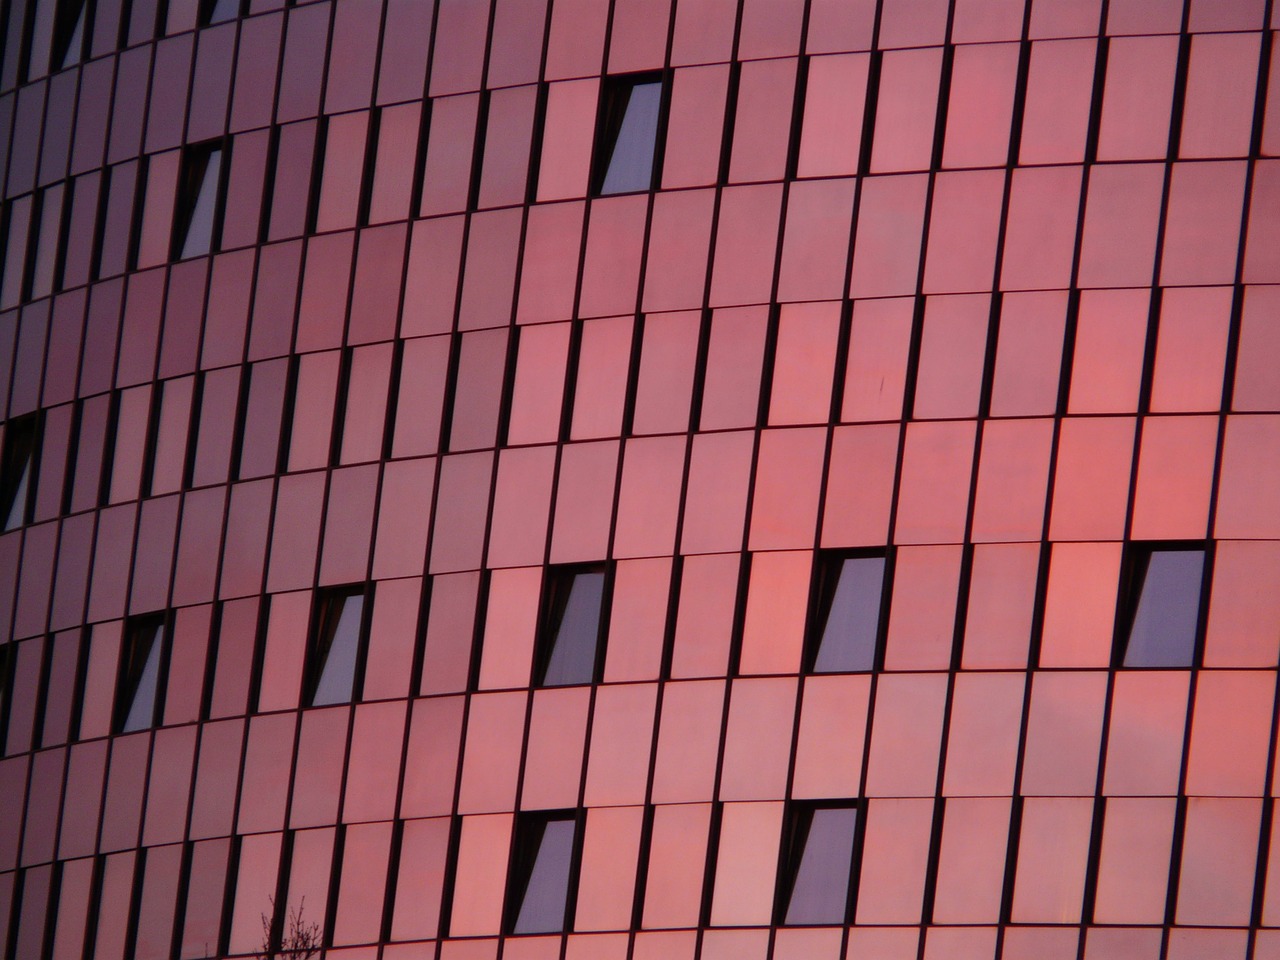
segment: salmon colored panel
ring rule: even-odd
[[[923,284],[925,293],[942,293],[990,290],[993,282],[1006,173],[1000,170],[942,172],[937,175],[931,203],[928,246]]]
[[[304,712],[301,720],[296,753],[296,765],[288,826],[292,828],[320,826],[336,822],[340,802],[344,755],[350,723],[351,707],[342,707]]]
[[[620,436],[627,397],[627,389],[631,362],[634,319],[628,316],[586,321],[581,325],[575,378],[573,411],[570,429],[571,440],[588,439]]]
[[[859,203],[849,295],[856,298],[913,295],[917,289],[927,191],[927,177],[921,174],[868,178],[863,183]]]
[[[723,806],[710,919],[712,926],[767,925],[772,918],[776,870],[783,811],[782,802],[762,803],[730,803]]]
[[[506,327],[510,321],[519,257],[519,243],[524,221],[523,213],[518,209],[478,212],[471,215],[467,244],[467,255],[459,307],[458,326],[460,330]]]
[[[974,548],[971,561],[968,603],[961,663],[964,669],[1018,668],[1026,665],[1039,578],[1041,545],[1037,543],[1020,544],[980,544]]]
[[[421,574],[424,567],[431,513],[429,507],[435,479],[435,458],[387,462],[383,472],[380,506],[372,575],[377,579]]]
[[[574,931],[614,930],[625,929],[631,925],[644,810],[641,806],[596,808],[588,811],[586,822],[574,926]]]
[[[541,567],[494,570],[490,575],[478,684],[480,689],[496,689],[528,686],[543,582],[543,571]]]
[[[1105,667],[1111,664],[1117,594],[1121,564],[1121,545],[1117,543],[1057,543],[1052,546],[1045,600],[1039,665],[1047,667]]]
[[[933,796],[936,790],[941,731],[947,693],[947,677],[943,674],[885,674],[878,679],[865,795],[889,797]]]
[[[401,764],[406,717],[406,702],[400,701],[356,705],[342,812],[343,822],[390,821],[395,815],[396,788]]]
[[[541,160],[539,166],[537,197],[539,201],[582,197],[587,193],[599,87],[599,79],[585,79],[551,83],[547,89]]]
[[[741,556],[737,553],[728,554],[688,556],[682,563],[679,608],[675,629],[670,671],[673,678],[724,676],[727,672],[740,586]]]
[[[366,579],[368,575],[370,546],[379,473],[377,464],[333,470],[330,477],[325,519],[324,542],[318,581],[321,586],[354,582]]]
[[[783,177],[787,161],[792,112],[795,100],[797,61],[793,56],[767,60],[746,61],[739,64],[736,103],[728,178],[731,183],[776,180]],[[746,60],[746,54],[742,51],[740,38],[739,56]],[[795,53],[793,49],[778,52]]]
[[[709,304],[719,306],[764,303],[770,299],[773,282],[777,232],[782,194],[780,184],[728,187],[722,191],[717,227],[715,256]]]
[[[902,415],[905,381],[910,355],[915,306],[913,297],[876,300],[861,300],[854,303],[847,360],[841,418],[845,421],[876,421],[900,419]]]
[[[590,747],[584,803],[592,807],[643,803],[646,795],[658,686],[651,684],[604,685],[598,688],[592,716]]]
[[[723,64],[678,68],[672,72],[670,103],[667,120],[666,149],[661,175],[663,189],[711,185],[718,179],[729,74],[729,65]],[[678,3],[678,11],[688,10],[689,2]]]
[[[1033,43],[1031,50],[1019,161],[1023,164],[1048,163],[1079,163],[1084,159],[1086,134],[1089,121],[1093,89],[1093,78],[1098,41],[1091,39],[1061,40]]]
[[[1146,290],[1119,290],[1115,291],[1085,291],[1081,296],[1076,329],[1074,362],[1072,366],[1069,411],[1073,413],[1130,412],[1136,410],[1141,385],[1147,336],[1150,293]]]
[[[1260,34],[1213,34],[1205,33],[1191,38],[1179,150],[1180,157],[1209,157],[1242,156],[1248,154],[1254,119],[1253,103],[1257,87]],[[1238,23],[1226,28],[1256,30],[1261,24],[1255,17],[1252,22]],[[1196,32],[1206,29],[1193,14],[1190,29]],[[1202,9],[1213,5],[1196,3],[1192,5]],[[1226,3],[1225,8],[1245,5]]]
[[[1168,880],[1168,859],[1173,840],[1176,799],[1110,798],[1107,802],[1101,842],[1093,918],[1098,923],[1159,924],[1164,923]]]
[[[1179,44],[1176,36],[1111,38],[1108,48],[1106,90],[1103,98],[1098,143],[1098,160],[1163,159],[1168,152],[1170,117],[1176,77]],[[1150,15],[1150,4],[1143,3],[1144,25],[1140,33],[1153,32],[1154,22]],[[1109,12],[1109,31],[1116,34],[1117,7],[1113,5]]]
[[[569,321],[521,328],[508,418],[506,443],[513,444],[555,442],[560,436],[571,328]]]
[[[992,417],[1049,415],[1057,413],[1068,295],[1062,291],[1006,293],[1002,299],[989,413]]]
[[[1025,796],[1092,796],[1096,788],[1102,727],[1107,693],[1107,674],[1099,672],[1042,672],[1033,673],[1019,792]]]
[[[1028,420],[992,420],[984,425],[971,538],[976,542],[1039,541],[1044,528],[1045,500],[1053,440],[1054,422],[1048,419]]]
[[[613,505],[619,446],[617,441],[567,445],[562,450],[551,552],[551,563],[594,561],[606,556]]]
[[[863,121],[870,56],[862,53],[813,57],[809,60],[803,122],[797,164],[797,177],[814,177],[852,175],[857,172],[861,148]]]
[[[1103,792],[1108,795],[1172,796],[1178,793],[1188,701],[1189,676],[1186,671],[1168,672],[1121,671],[1115,676],[1107,741],[1107,752]]]
[[[653,219],[646,262],[643,308],[646,312],[701,308],[707,281],[707,264],[714,211],[714,190],[659,193],[654,198]]]
[[[1187,801],[1181,865],[1175,916],[1177,924],[1213,926],[1247,926],[1251,912],[1261,818],[1261,799],[1204,799],[1192,797]]]
[[[1014,923],[1077,923],[1081,915],[1093,816],[1093,798],[1028,798],[1024,803],[1011,915]]]
[[[1200,674],[1195,690],[1185,791],[1190,796],[1261,796],[1265,784],[1267,756],[1275,697],[1274,676],[1268,673],[1239,671],[1206,671]]]
[[[608,683],[630,680],[652,680],[658,677],[663,655],[673,564],[670,558],[623,560],[615,566],[604,679]]]
[[[621,73],[663,68],[670,22],[670,8],[672,0],[658,0],[657,4],[642,0],[621,0],[615,5],[611,27],[608,68],[610,73]]]
[[[999,919],[1006,867],[1006,850],[1009,830],[1010,800],[998,797],[984,798],[947,799],[938,859],[937,876],[933,907],[934,923],[993,923]]]
[[[1169,191],[1159,282],[1166,285],[1187,284],[1231,283],[1235,278],[1247,163],[1240,162],[1174,163]]]
[[[526,223],[519,296],[516,317],[517,323],[523,324],[565,320],[572,316],[577,281],[585,202],[540,204],[530,208]]]
[[[756,306],[744,308],[715,310],[712,316],[710,338],[706,358],[702,400],[699,418],[702,431],[739,427],[754,427],[758,422],[761,375],[769,324],[768,307]]]
[[[583,765],[583,757],[590,699],[589,687],[536,690],[533,694],[520,803],[521,810],[559,809],[577,806]]]
[[[664,690],[651,800],[655,803],[673,803],[709,800],[713,798],[714,775],[718,756],[725,695],[725,681],[668,682]]]
[[[946,168],[1002,166],[1008,160],[1010,125],[1016,94],[1019,48],[1017,44],[972,44],[959,40],[964,35],[963,0],[957,6],[952,38],[957,44],[952,65],[945,143],[941,164]],[[970,1],[967,9],[977,11],[977,18],[989,12],[993,5],[987,0],[977,6]],[[1018,28],[1007,40],[1020,36],[1021,8],[1015,11]]]
[[[461,813],[473,813],[514,809],[528,694],[523,692],[472,695],[470,700],[466,731],[466,741],[457,810]]]
[[[1131,535],[1136,540],[1182,539],[1187,540],[1203,539],[1207,530],[1219,422],[1217,417],[1147,417],[1143,423]]]
[[[648,195],[596,199],[591,205],[578,311],[580,317],[610,316],[634,311],[638,301],[641,261],[648,207]]]
[[[1155,412],[1217,411],[1222,405],[1224,367],[1228,344],[1233,292],[1229,287],[1213,288],[1172,288],[1163,290],[1151,396],[1151,410]]]
[[[932,157],[940,72],[942,65],[942,50],[937,47],[888,52],[883,57],[879,80],[870,167],[872,173],[928,169]]]
[[[643,924],[644,928],[689,927],[698,925],[701,904],[711,810],[711,804],[680,804],[654,806],[652,831],[649,844],[649,857],[644,905]]]
[[[795,755],[791,794],[795,798],[812,799],[859,796],[869,707],[870,676],[812,676],[805,679]]]
[[[913,670],[947,669],[951,664],[956,625],[956,604],[963,557],[961,546],[922,546],[900,548],[894,557],[892,598],[883,669],[896,671]]]
[[[1098,164],[1090,168],[1077,281],[1083,287],[1119,287],[1151,283],[1157,228],[1160,212],[1164,178],[1164,164]]]
[[[1124,536],[1130,477],[1132,467],[1135,424],[1133,418],[1100,419],[1068,418],[1062,422],[1059,439],[1049,537],[1054,540],[1119,540]]]
[[[458,754],[464,717],[465,698],[457,696],[421,699],[414,702],[407,756],[413,758],[406,766],[400,813],[402,818],[446,815],[452,811],[454,790],[458,774]]]
[[[895,543],[959,543],[964,540],[975,437],[975,422],[952,421],[948,422],[914,422],[907,425],[894,538]]]
[[[773,954],[773,960],[839,960],[841,954],[843,931],[838,928],[784,928],[776,930]]]
[[[511,814],[463,817],[461,821],[449,930],[451,936],[495,935],[500,929],[513,818]]]
[[[1228,418],[1222,455],[1214,535],[1220,539],[1280,538],[1280,418],[1271,416],[1234,416]]]
[[[488,452],[447,456],[442,459],[437,501],[440,506],[435,515],[429,570],[432,574],[476,569],[481,565],[483,544],[488,511],[489,491],[493,467],[493,454]]]
[[[833,432],[824,508],[821,542],[822,547],[867,546],[887,543],[890,511],[894,485],[901,428],[896,424],[837,427]]]
[[[733,682],[728,716],[719,795],[721,800],[757,800],[781,798],[785,796],[796,709],[797,682],[793,679],[771,678],[767,679],[738,679]]]
[[[686,454],[686,437],[638,438],[626,441],[614,541],[614,556],[621,558],[672,554],[675,545]]]
[[[1222,541],[1215,546],[1213,566],[1213,581],[1207,620],[1204,660],[1205,667],[1258,667],[1276,665],[1280,644],[1280,592],[1274,589],[1272,571],[1280,569],[1280,544],[1272,542]]]
[[[840,297],[844,288],[851,236],[851,225],[856,181],[851,178],[794,182],[788,192],[787,211],[777,297],[778,301],[826,300]]]
[[[399,873],[395,889],[396,898],[390,935],[392,940],[420,939],[437,935],[448,852],[451,822],[448,817],[428,820],[409,820],[404,825],[399,852]]]
[[[1076,218],[1081,188],[1081,175],[1079,166],[1020,168],[1014,171],[1004,245],[1000,287],[1010,290],[1030,290],[1069,286],[1074,257],[1077,228]]]
[[[1277,244],[1280,233],[1276,212],[1280,207],[1280,164],[1273,160],[1256,162],[1251,190],[1248,220],[1248,228],[1242,277],[1245,283],[1274,283],[1280,280],[1280,257]]]
[[[942,791],[946,796],[1007,796],[1012,793],[1019,749],[1026,679],[1022,673],[977,673],[961,672],[956,675],[952,697],[945,770]]]
[[[750,431],[695,435],[690,460],[688,484],[680,543],[680,553],[692,554],[741,549],[756,434]]]
[[[932,296],[927,299],[917,363],[915,391],[912,403],[912,417],[916,419],[971,418],[978,414],[988,340],[987,330],[991,312],[991,296],[987,294]]]
[[[738,670],[743,674],[795,673],[799,670],[810,591],[812,553],[808,551],[759,553],[752,556],[750,578]]]
[[[855,921],[860,925],[904,923],[918,923],[921,917],[922,901],[927,876],[934,807],[933,799],[872,799],[866,805],[864,834]]]
[[[488,567],[502,567],[541,563],[546,554],[547,532],[557,449],[551,445],[520,449],[505,449],[500,452],[487,554]]]
[[[1239,332],[1239,345],[1235,371],[1235,380],[1231,406],[1235,411],[1266,411],[1280,408],[1280,325],[1274,324],[1274,318],[1280,310],[1280,286],[1251,286],[1246,288]]]
[[[916,960],[919,955],[919,942],[921,935],[919,928],[871,927],[854,927],[849,930],[848,945],[846,957],[850,959],[863,956],[872,956],[886,960]]]
[[[840,327],[841,305],[833,301],[801,304],[786,304],[781,307],[777,328],[768,421],[770,425],[825,423],[830,419],[832,384]]]

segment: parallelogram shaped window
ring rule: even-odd
[[[594,192],[599,196],[651,190],[654,178],[655,161],[661,124],[663,85],[660,75],[643,74],[606,78],[604,82],[593,175]]]
[[[84,40],[86,32],[86,22],[89,10],[89,0],[57,0],[55,8],[50,64],[53,69],[61,69],[74,65],[83,59]]]
[[[34,470],[37,439],[37,416],[33,414],[9,420],[4,429],[3,451],[0,455],[0,519],[4,525],[0,529],[11,530],[21,526],[29,520],[34,483]]]
[[[874,670],[881,626],[887,558],[883,552],[873,553],[831,555],[823,557],[819,567],[814,611],[810,619],[809,640],[809,666],[813,673],[860,672]]]
[[[1162,544],[1132,544],[1128,559],[1122,623],[1123,651],[1120,663],[1126,667],[1191,667],[1194,663],[1200,618],[1206,551],[1203,542]]]
[[[115,706],[115,732],[126,733],[154,727],[161,687],[161,679],[165,657],[166,625],[163,613],[132,618],[126,623],[121,654]]]
[[[541,686],[560,686],[591,683],[595,678],[603,624],[603,606],[606,582],[606,568],[602,565],[559,568],[550,571],[545,591],[543,625],[539,638],[537,662],[537,683]]]
[[[222,214],[222,180],[223,142],[219,140],[188,146],[183,153],[178,194],[175,212],[172,254],[177,259],[185,259],[213,252]]]
[[[354,697],[357,672],[363,647],[364,625],[365,588],[361,586],[323,589],[318,597],[308,654],[306,705],[317,706],[350,702]]]
[[[513,934],[557,933],[568,930],[571,894],[577,870],[575,839],[577,831],[577,817],[574,811],[521,814],[516,823],[516,836],[507,896],[507,930]]]
[[[205,26],[234,19],[241,15],[241,0],[201,0],[199,10],[199,22],[201,26]]]
[[[777,923],[789,925],[841,925],[846,923],[849,910],[855,834],[857,825],[857,807],[851,803],[835,804],[797,804],[790,812],[785,840],[777,915]]]

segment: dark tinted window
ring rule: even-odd
[[[824,673],[869,671],[874,668],[882,613],[886,558],[882,555],[836,556],[825,559],[820,566],[816,607],[810,625],[810,665],[813,672]]]
[[[318,601],[309,653],[308,686],[307,704],[314,706],[348,702],[353,699],[362,646],[364,614],[364,590],[361,586],[324,590]]]
[[[82,59],[88,7],[88,0],[57,0],[53,30],[53,44],[51,52],[50,65],[55,70],[73,65]]]
[[[123,733],[145,729],[154,725],[159,696],[162,688],[161,675],[164,666],[165,624],[163,614],[129,619],[124,636],[116,702],[116,730]]]
[[[221,141],[189,146],[183,154],[179,197],[176,208],[173,251],[175,257],[182,259],[206,254],[214,250],[214,241],[221,217],[221,188],[223,151]]]
[[[835,806],[800,805],[791,811],[780,898],[779,923],[795,925],[817,924],[836,925],[845,923],[848,910],[857,809],[850,804]]]
[[[2,461],[0,465],[0,516],[3,520],[3,530],[9,530],[18,527],[27,521],[32,494],[37,428],[35,414],[10,420],[5,427]]]
[[[1139,544],[1132,547],[1130,558],[1123,665],[1127,667],[1178,667],[1193,665],[1200,612],[1205,555],[1203,544],[1152,546]]]
[[[521,815],[516,826],[516,840],[508,896],[508,929],[513,934],[551,933],[566,930],[570,891],[576,870],[575,855],[576,818],[572,812]]]
[[[539,684],[545,686],[556,686],[589,683],[594,680],[601,633],[602,612],[606,575],[604,568],[594,566],[553,570],[549,578],[544,625],[539,645]]]
[[[654,161],[660,127],[663,87],[661,79],[652,74],[632,77],[607,78],[604,87],[601,119],[595,159],[594,182],[597,193],[605,195],[649,190],[653,183]]]

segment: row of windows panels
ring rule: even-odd
[[[462,937],[602,932],[636,926],[638,931],[696,927],[861,927],[811,941],[817,955],[836,959],[842,935],[852,939],[878,925],[963,924],[1156,925],[1164,923],[1225,928],[1276,925],[1275,842],[1262,824],[1271,807],[1258,801],[1109,799],[1105,802],[1030,798],[703,804],[602,808],[357,824],[152,847],[0,874],[5,905],[13,904],[9,942],[23,958],[78,956],[90,946],[96,959],[183,960],[279,950],[304,938],[318,947]],[[1241,872],[1223,887],[1214,867],[1224,851],[1237,859]],[[508,952],[537,949],[538,941],[507,941]]]
[[[1179,119],[1182,145],[1173,155],[1184,161],[1273,153],[1276,123],[1269,120],[1256,145],[1251,89],[1267,81],[1256,34],[1202,36],[1191,48],[1189,73],[1174,70],[1183,54],[1173,38],[1133,40],[1132,64],[1117,49],[1107,61],[1117,73],[1115,98],[1156,95],[1132,79],[1152,73],[1151,57],[1164,58],[1169,89],[1161,104],[1138,101],[1095,105],[1091,73],[1097,54],[1092,41],[1042,41],[1030,55],[1018,46],[960,48],[974,53],[951,58],[940,49],[818,58],[683,69],[672,76],[642,73],[434,99],[425,117],[418,103],[309,120],[160,152],[111,166],[109,175],[77,169],[78,176],[10,201],[1,303],[8,306],[101,276],[244,245],[351,227],[526,202],[715,184],[1004,165],[1009,159],[1009,129],[1020,129],[1024,143],[1014,158],[1024,165],[1166,158],[1169,115]],[[956,71],[935,81],[952,98],[947,126],[937,125],[934,93],[919,89],[920,76]],[[10,167],[11,193],[26,193],[36,158],[17,153]],[[1003,116],[992,116],[992,74],[1004,72]],[[791,115],[797,82],[811,89],[795,122]],[[1133,122],[1160,123],[1165,124],[1139,136]],[[1030,88],[1015,96],[1028,59]],[[707,133],[724,127],[724,141]],[[878,99],[864,105],[855,92]],[[1238,105],[1233,119],[1222,103]],[[1136,47],[1161,41],[1161,50]]]

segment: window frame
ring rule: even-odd
[[[810,600],[806,618],[803,664],[803,673],[819,675],[876,672],[882,668],[886,635],[891,604],[894,566],[894,552],[891,547],[823,550],[815,553],[813,574],[811,579]],[[846,561],[878,559],[882,560],[880,594],[870,667],[858,670],[819,670],[817,663],[824,641]]]
[[[1152,540],[1148,541],[1131,541],[1125,544],[1117,599],[1112,666],[1116,669],[1141,670],[1187,670],[1199,666],[1202,656],[1213,567],[1213,542],[1206,540]],[[1196,616],[1185,661],[1177,663],[1149,664],[1129,664],[1128,659],[1152,557],[1161,553],[1199,553],[1201,557],[1199,592],[1196,602]]]
[[[589,197],[623,196],[654,191],[661,180],[671,89],[671,75],[669,69],[602,76],[601,80],[592,146],[589,187]],[[648,185],[642,188],[608,191],[604,189],[620,134],[624,124],[631,95],[636,87],[655,83],[659,86],[657,114],[653,138]]]
[[[227,136],[184,145],[182,149],[170,237],[170,261],[177,262],[211,255],[221,251],[221,237],[226,204],[231,156],[231,141]],[[218,156],[218,161],[207,247],[202,251],[186,254],[185,248],[190,237],[196,210],[208,176],[208,166],[215,152]]]
[[[865,830],[866,801],[855,799],[828,798],[816,800],[790,801],[787,806],[779,850],[779,859],[775,895],[773,925],[777,927],[807,927],[848,925],[853,922],[862,852],[862,841]],[[814,815],[822,810],[851,810],[854,816],[843,914],[841,918],[826,919],[810,922],[791,922],[787,920],[807,845]]]
[[[303,684],[301,704],[304,708],[329,706],[360,702],[371,619],[373,592],[371,583],[363,583],[322,587],[316,589],[309,623],[303,675]],[[347,600],[360,597],[361,604],[355,646],[349,696],[345,699],[316,702],[337,631],[340,625]],[[343,605],[333,617],[333,602],[342,598]]]
[[[581,867],[585,818],[583,809],[517,811],[513,826],[510,856],[504,895],[502,929],[505,936],[540,936],[572,933]],[[565,880],[565,901],[561,926],[553,930],[516,930],[536,867],[546,826],[552,822],[571,823],[573,827],[568,874]]]
[[[538,630],[535,638],[532,686],[538,688],[579,686],[599,683],[603,667],[613,586],[613,564],[606,562],[549,566],[545,568],[538,615]],[[603,577],[596,628],[594,658],[589,678],[560,682],[548,682],[547,678],[560,638],[560,632],[576,580],[582,574],[599,574]]]
[[[168,610],[128,617],[122,631],[111,722],[112,733],[127,734],[156,728],[163,711],[173,628],[172,617]],[[129,725],[153,650],[158,658],[148,722],[140,726]],[[145,656],[140,662],[136,659],[138,643],[144,631],[150,633]]]
[[[40,412],[10,418],[4,425],[3,448],[0,452],[0,533],[18,529],[31,522],[39,476],[39,467],[42,427]],[[12,525],[8,524],[10,516],[19,504],[19,497],[23,498],[18,521]],[[19,457],[18,444],[26,445],[25,455]],[[15,464],[21,461],[15,474]]]

